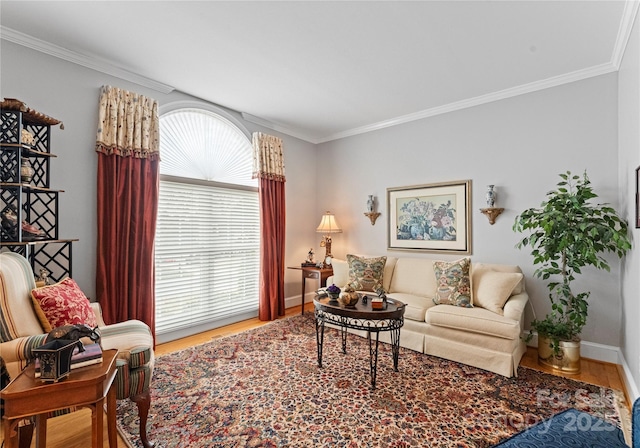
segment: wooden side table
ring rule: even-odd
[[[0,392],[0,396],[4,401],[4,413],[3,424],[5,448],[18,448],[18,422],[26,417],[36,416],[36,448],[46,448],[47,413],[74,406],[81,407],[89,407],[92,411],[92,448],[103,448],[103,408],[106,399],[107,407],[107,424],[109,447],[117,448],[116,419],[116,389],[111,387],[117,373],[116,364],[117,350],[104,350],[102,363],[73,370],[67,378],[55,383],[47,383],[35,378],[35,366],[33,362]]]
[[[294,269],[302,271],[302,280],[301,301],[302,309],[301,314],[304,314],[305,297],[306,283],[306,279],[311,279],[320,280],[320,287],[326,286],[326,282],[327,278],[333,275],[333,271],[332,267],[324,268],[315,267],[311,266],[312,267],[289,267],[289,269]]]

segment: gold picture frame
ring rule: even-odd
[[[388,226],[388,250],[420,251],[438,253],[471,254],[471,180],[461,180],[461,181],[445,182],[403,187],[387,188]]]

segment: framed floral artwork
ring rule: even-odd
[[[392,188],[387,188],[388,222],[388,249],[397,250],[411,250],[442,253],[471,254],[471,180]]]

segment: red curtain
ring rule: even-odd
[[[159,126],[157,101],[139,94],[110,86],[102,86],[99,103],[99,115],[95,149],[98,154],[97,190],[97,250],[96,297],[102,307],[104,320],[108,324],[137,319],[147,324],[155,335],[155,289],[154,244],[159,188]]]
[[[284,155],[282,139],[255,131],[252,136],[253,156],[253,177],[259,179],[259,190],[261,233],[261,263],[259,307],[259,320],[273,320],[285,314],[284,287],[285,226],[286,222],[285,203],[285,178]]]
[[[123,157],[115,154],[98,153],[98,228],[96,285],[97,297],[103,309],[104,319],[107,324],[133,319],[141,320],[147,324],[155,335],[155,290],[154,245],[159,189],[159,160],[149,158]]]
[[[285,206],[285,182],[264,177],[259,179],[259,185],[261,232],[261,265],[259,311],[259,319],[265,321],[274,319],[285,314],[284,287],[285,228],[286,219]]]

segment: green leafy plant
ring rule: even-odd
[[[518,215],[513,226],[515,232],[531,232],[516,244],[517,249],[529,246],[536,266],[535,276],[549,281],[548,286],[552,311],[542,320],[534,320],[531,324],[532,329],[551,340],[553,352],[558,355],[560,341],[579,341],[579,336],[587,320],[589,292],[573,293],[571,284],[584,267],[590,266],[610,272],[610,266],[602,255],[607,252],[614,253],[621,259],[631,248],[626,221],[620,218],[614,209],[605,204],[594,204],[590,201],[599,196],[594,193],[586,172],[581,176],[573,175],[568,171],[561,176],[556,189],[547,193],[546,199],[539,208],[530,208]],[[531,331],[527,340],[533,336]]]

